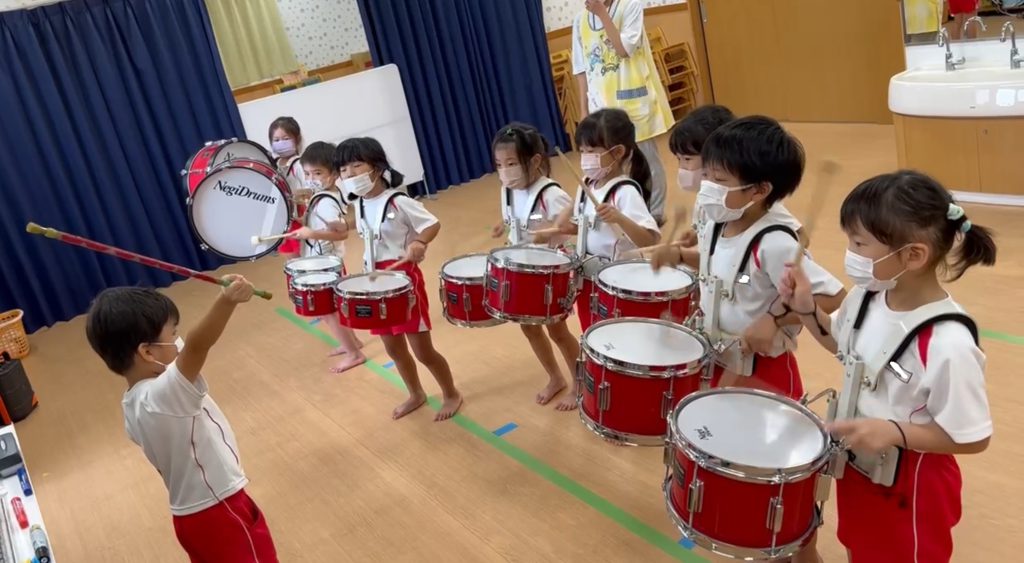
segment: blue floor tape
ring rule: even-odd
[[[394,367],[394,363],[393,361],[389,361],[381,366],[387,369]]]
[[[494,430],[493,434],[500,437],[518,428],[518,424],[511,422],[507,424],[495,430]]]
[[[689,550],[692,550],[695,546],[694,542],[686,538],[682,538],[678,543],[685,548]]]

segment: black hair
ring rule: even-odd
[[[853,189],[842,203],[840,214],[841,227],[848,233],[860,227],[880,242],[892,248],[897,248],[913,242],[924,242],[932,249],[934,265],[941,267],[949,281],[959,279],[969,267],[979,264],[990,266],[995,264],[997,251],[992,232],[987,228],[968,222],[966,215],[951,214],[951,204],[956,205],[952,195],[937,181],[924,173],[908,170],[874,176]],[[959,237],[960,243],[953,261],[947,258]]]
[[[579,123],[576,132],[576,146],[600,147],[608,149],[618,145],[624,146],[629,157],[629,176],[640,185],[643,198],[649,205],[652,188],[652,176],[649,164],[637,145],[635,127],[626,112],[617,108],[605,108],[590,114]]]
[[[709,136],[720,127],[736,119],[735,114],[725,106],[712,104],[699,107],[690,112],[671,129],[669,141],[669,148],[674,155],[700,156],[704,145]]]
[[[369,165],[381,174],[387,173],[386,178],[390,187],[396,188],[402,185],[404,177],[401,173],[391,167],[388,161],[386,153],[380,143],[376,139],[368,137],[349,138],[337,146],[334,155],[334,166],[339,169],[351,163],[362,162]]]
[[[282,129],[296,140],[296,144],[299,144],[301,140],[301,130],[297,121],[292,117],[283,116],[277,118],[269,125],[268,136],[272,142],[274,132],[278,129]]]
[[[738,178],[742,184],[770,184],[771,190],[764,201],[767,208],[794,193],[801,181],[805,165],[805,154],[801,143],[772,118],[763,116],[752,116],[734,120],[720,127],[709,136],[702,150],[702,164],[706,170],[714,167],[723,169]]]
[[[331,143],[317,141],[311,144],[304,150],[301,156],[300,161],[302,165],[316,166],[320,166],[332,171],[336,169],[334,163],[336,146]]]
[[[524,168],[524,172],[528,173],[528,162],[536,155],[542,155],[540,170],[541,174],[550,175],[550,156],[551,146],[545,137],[534,126],[513,122],[503,127],[496,133],[492,142],[492,154],[500,145],[512,145],[520,163]]]
[[[136,352],[140,344],[156,342],[165,326],[169,322],[177,323],[179,319],[178,309],[170,298],[151,288],[129,287],[117,287],[104,290],[93,300],[86,318],[86,336],[91,347],[103,360],[111,371],[123,375],[134,366]]]

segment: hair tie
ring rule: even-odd
[[[956,204],[951,202],[949,205],[946,216],[948,220],[953,220],[953,221],[961,219],[966,214],[963,208]]]
[[[510,127],[506,129],[506,135],[511,137],[515,136],[515,130],[511,127]]]
[[[969,220],[965,220],[960,227],[960,232],[965,234],[972,228],[972,224]]]

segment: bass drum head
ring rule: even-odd
[[[234,260],[256,259],[272,252],[282,243],[281,239],[253,246],[252,237],[278,235],[289,231],[291,211],[288,196],[274,180],[260,167],[235,166],[229,163],[218,167],[204,178],[189,201],[188,219],[195,235],[203,247],[223,257]]]
[[[241,159],[261,162],[273,166],[274,162],[270,154],[260,145],[252,141],[232,139],[233,140],[220,141],[217,143],[222,143],[213,160],[210,165],[214,167],[228,161]]]

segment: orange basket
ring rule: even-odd
[[[22,320],[23,318],[23,310],[16,309],[0,313],[0,352],[5,352],[9,353],[12,359],[22,358],[28,355],[30,348],[29,343]]]

